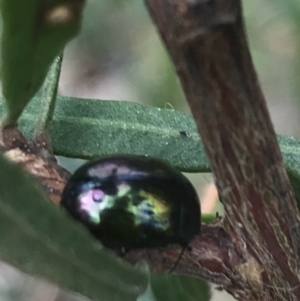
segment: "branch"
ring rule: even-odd
[[[0,129],[0,151],[4,153],[8,158],[22,166],[35,177],[37,183],[54,203],[59,204],[61,198],[61,194],[66,182],[70,175],[65,169],[58,165],[56,158],[51,152],[51,145],[49,149],[45,141],[40,145],[31,142],[26,139],[16,126],[12,128]]]
[[[230,276],[230,272],[237,264],[242,264],[243,259],[238,252],[236,245],[225,231],[221,220],[212,224],[202,226],[202,233],[197,236],[189,245],[190,249],[185,251],[174,272],[178,274],[183,274],[202,278],[215,283],[228,290],[240,279],[242,284],[242,275],[236,275],[235,280]],[[130,251],[124,258],[133,264],[140,260],[147,259],[151,266],[153,272],[169,272],[177,261],[182,249],[176,245],[165,248],[151,250],[147,249]],[[244,289],[243,285],[240,287]]]
[[[294,195],[285,170],[273,127],[270,119],[265,100],[260,88],[250,55],[244,31],[240,0],[210,0],[206,1],[194,0],[146,0],[149,10],[173,61],[199,130],[227,216],[224,222],[225,231],[237,239],[236,246],[245,263],[256,262],[258,273],[256,281],[249,281],[253,297],[259,295],[261,300],[281,296],[287,300],[300,299],[299,272],[299,239],[300,235],[299,216]],[[209,270],[214,273],[214,266]]]

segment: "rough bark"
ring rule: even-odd
[[[242,16],[241,2],[237,0],[146,0],[149,10],[173,61],[199,130],[216,182],[226,213],[223,226],[230,239],[226,246],[219,246],[218,254],[226,254],[231,261],[230,282],[237,287],[228,288],[235,296],[245,300],[300,300],[299,271],[299,215],[291,186],[286,173],[272,124],[268,112],[265,100],[260,88],[250,55],[244,31]],[[217,279],[229,276],[214,265],[209,266],[207,262],[202,265]],[[238,257],[236,262],[232,261],[230,242],[234,244]],[[218,259],[226,262],[226,256],[217,256]],[[240,276],[244,281],[236,281]]]
[[[53,156],[51,145],[46,136],[39,136],[37,140],[33,142],[28,141],[16,127],[12,128],[8,128],[4,130],[0,130],[0,144],[1,150],[7,158],[19,164],[32,174],[36,180],[37,185],[43,189],[48,196],[54,203],[59,204],[61,198],[61,194],[66,182],[70,175],[65,169],[58,165],[57,161],[54,155]]]

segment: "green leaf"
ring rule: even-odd
[[[0,7],[3,21],[2,46],[2,85],[7,107],[7,115],[3,122],[5,126],[15,122],[18,118],[27,104],[41,86],[45,78],[52,61],[63,49],[67,42],[77,34],[80,28],[81,20],[81,13],[84,0],[51,0],[47,1],[33,0],[20,1],[16,0],[1,0]]]
[[[207,282],[200,279],[193,278],[185,276],[159,274],[155,274],[151,276],[151,281],[152,299],[142,299],[142,301],[150,300],[161,301],[171,300],[174,301],[200,301],[207,301],[211,300],[211,290],[210,286]]]
[[[148,277],[145,272],[134,268],[102,249],[101,245],[82,226],[70,219],[66,213],[43,196],[32,184],[29,176],[24,174],[18,166],[7,161],[0,154],[0,259],[11,263],[28,273],[44,277],[66,289],[77,292],[93,300],[102,300],[117,301],[122,300],[134,301],[147,288]]]
[[[292,186],[296,197],[299,210],[300,208],[300,140],[293,137],[278,135],[277,138],[284,161],[285,166]]]
[[[92,100],[64,97],[59,97],[56,104],[55,114],[50,129],[54,152],[58,155],[75,158],[91,159],[106,154],[118,153],[145,154],[159,157],[168,161],[173,165],[183,171],[206,172],[210,170],[194,120],[190,115],[169,109],[164,109],[123,101],[106,101]],[[40,104],[39,99],[35,98],[25,111],[20,121],[20,127],[27,137],[32,137],[35,122],[36,122]]]
[[[202,223],[209,223],[216,220],[217,217],[216,214],[210,213],[206,214],[201,214],[201,219]]]
[[[67,97],[58,97],[55,113],[51,128],[51,137],[55,154],[74,158],[93,159],[105,154],[118,153],[143,154],[159,157],[168,161],[175,167],[182,171],[191,172],[210,172],[209,163],[205,154],[196,125],[191,115],[173,110],[153,107],[131,102],[121,101],[106,101],[82,99]],[[278,135],[277,137],[291,183],[294,189],[297,199],[300,203],[300,140],[290,137]],[[20,127],[27,137],[32,137],[34,128],[40,108],[40,98],[34,98],[25,111],[20,121]],[[4,111],[0,100],[0,112]]]

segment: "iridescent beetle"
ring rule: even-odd
[[[61,205],[67,209],[73,217],[87,226],[94,236],[100,240],[107,247],[117,249],[125,249],[163,247],[169,244],[176,243],[181,245],[185,249],[194,236],[200,232],[200,204],[197,193],[187,178],[167,163],[158,159],[144,156],[132,155],[113,155],[101,158],[83,165],[70,178],[62,194]]]

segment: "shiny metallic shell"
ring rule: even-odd
[[[186,246],[189,242],[200,230],[200,203],[196,191],[187,178],[167,163],[158,159],[144,156],[132,155],[114,155],[101,158],[83,165],[70,178],[63,192],[61,203],[73,217],[87,226],[90,230],[104,245],[114,248],[139,248],[164,246],[171,243],[176,243]]]

